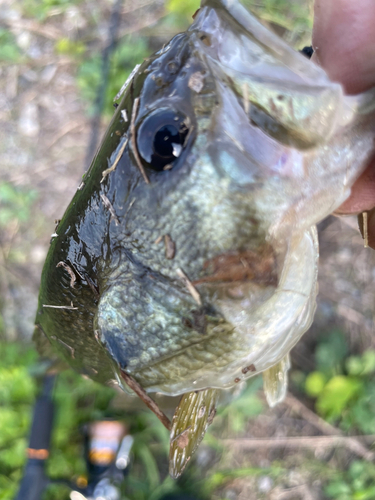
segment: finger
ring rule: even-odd
[[[372,161],[365,171],[361,175],[357,180],[352,188],[350,197],[337,209],[335,213],[340,214],[356,214],[364,211],[368,211],[375,207],[375,161]]]
[[[375,9],[374,0],[316,0],[314,8],[315,14],[313,36],[314,56],[317,61],[326,71],[332,80],[342,83],[347,93],[354,94],[362,92],[375,85]],[[370,164],[354,185],[349,199],[337,210],[337,214],[351,214],[371,210],[375,205],[375,159]],[[369,245],[375,248],[375,211],[368,214]]]
[[[340,82],[344,85],[346,92],[353,94],[361,92],[369,88],[375,84],[375,5],[374,0],[316,0],[314,8],[315,17],[314,21],[313,38],[314,55],[318,62],[326,71],[332,80]]]

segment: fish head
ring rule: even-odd
[[[227,388],[280,362],[311,324],[315,306],[318,249],[314,224],[330,213],[347,197],[373,146],[373,136],[357,118],[357,101],[345,96],[340,85],[330,82],[324,71],[297,53],[255,20],[241,5],[231,0],[204,0],[189,30],[173,38],[168,44],[138,67],[115,113],[98,153],[57,229],[43,271],[37,326],[74,367],[104,382],[126,370],[147,390],[173,395],[208,387]]]

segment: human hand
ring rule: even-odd
[[[314,56],[315,61],[323,67],[332,80],[342,83],[347,93],[352,94],[357,94],[375,86],[375,7],[374,0],[315,0],[314,13],[313,47],[315,51]],[[340,214],[353,214],[368,211],[368,226],[369,246],[375,249],[375,158],[353,186],[351,195],[335,213]]]

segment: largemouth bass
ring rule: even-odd
[[[263,371],[268,403],[274,405],[284,397],[287,385],[288,353],[312,323],[317,289],[318,246],[315,225],[342,204],[374,151],[375,123],[375,91],[358,96],[345,96],[340,84],[331,82],[324,71],[265,28],[235,0],[204,0],[188,31],[178,35],[134,71],[95,158],[53,236],[42,276],[35,335],[41,345],[44,338],[77,370],[103,383],[116,379],[123,386],[183,397],[173,422],[171,452],[175,477],[180,473],[214,415],[218,390],[227,389]]]

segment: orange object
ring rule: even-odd
[[[27,448],[27,457],[30,459],[46,460],[47,459],[49,455],[49,451],[45,449],[39,449]]]

